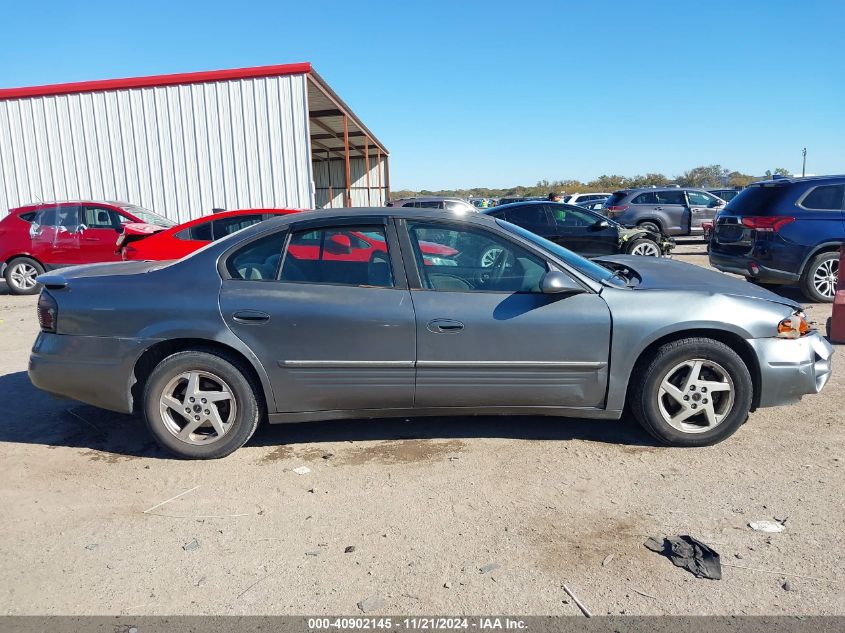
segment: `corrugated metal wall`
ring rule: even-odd
[[[352,205],[356,207],[363,206],[384,206],[386,181],[385,166],[386,157],[382,155],[380,163],[377,157],[370,157],[370,192],[367,191],[366,162],[364,158],[350,158]],[[345,161],[339,159],[327,161],[314,162],[314,173],[316,209],[344,207],[345,176]],[[329,193],[330,185],[332,195],[330,200]]]
[[[215,207],[230,209],[257,207],[312,207],[310,142],[308,137],[306,75],[282,76],[170,86],[72,94],[0,101],[0,217],[10,209],[30,201],[84,198],[128,201],[158,211],[179,222],[209,213]]]

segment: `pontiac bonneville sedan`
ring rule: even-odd
[[[668,259],[618,255],[589,260],[502,219],[413,208],[373,208],[298,213],[270,219],[215,242],[176,262],[133,261],[73,267],[37,278],[44,287],[37,306],[41,329],[30,356],[29,375],[34,385],[46,391],[122,413],[142,412],[154,438],[173,453],[190,458],[225,457],[248,441],[259,424],[406,416],[528,414],[617,420],[627,408],[658,441],[673,446],[704,446],[723,440],[736,431],[756,408],[790,403],[821,390],[830,377],[832,346],[809,326],[797,304],[747,282]],[[358,257],[348,235],[362,235],[387,247]],[[495,260],[482,265],[479,255],[495,247]],[[436,258],[424,251],[438,244]]]

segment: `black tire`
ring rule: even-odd
[[[20,273],[23,269],[34,270],[36,276],[44,273],[46,269],[37,261],[28,257],[17,257],[9,262],[4,272],[4,277],[11,293],[15,295],[31,295],[39,293],[41,288],[40,284],[36,284],[30,287],[24,287],[18,280],[20,276],[15,273]]]
[[[658,222],[647,220],[637,224],[637,227],[643,230],[659,235],[663,232]]]
[[[214,459],[227,456],[242,446],[251,438],[264,414],[264,408],[260,395],[260,387],[239,360],[224,353],[196,350],[177,352],[161,361],[152,372],[144,387],[143,402],[146,423],[156,441],[163,447],[179,457],[193,459]],[[229,427],[219,438],[203,444],[193,444],[178,438],[169,428],[173,428],[162,413],[160,403],[166,387],[181,375],[191,372],[201,372],[222,379],[234,397],[235,410]],[[223,418],[227,411],[223,406],[233,406],[227,402],[220,405],[212,403]],[[180,422],[170,408],[168,414],[171,421]],[[189,404],[187,392],[184,397],[184,404]],[[190,423],[183,416],[181,422]],[[208,434],[213,430],[206,427]],[[203,411],[196,410],[201,416]]]
[[[625,250],[626,254],[633,254],[643,256],[653,256],[658,257],[662,255],[662,251],[659,244],[654,240],[644,237],[640,237],[629,242]],[[641,252],[635,253],[634,251],[646,245],[650,245],[654,247],[654,255],[649,255]]]
[[[832,271],[834,271],[834,276],[838,278],[838,269],[839,253],[835,250],[821,253],[810,260],[803,271],[800,281],[800,287],[803,294],[811,301],[822,303],[832,303],[835,295],[835,282],[831,285],[821,284],[830,291],[825,294],[818,288],[815,282],[815,278],[817,271],[821,273],[820,268],[829,266]]]
[[[712,339],[696,337],[677,340],[662,346],[651,356],[638,364],[630,382],[629,397],[632,412],[641,425],[656,439],[666,445],[680,447],[697,447],[715,444],[731,436],[747,419],[753,396],[753,384],[749,370],[738,354],[725,344]],[[694,359],[700,359],[714,362],[727,373],[733,385],[733,404],[724,410],[725,417],[717,424],[706,430],[695,432],[679,430],[663,418],[658,402],[662,381],[678,365]],[[704,415],[704,408],[698,414],[690,419],[698,423]],[[699,398],[708,396],[699,392]],[[728,397],[719,393],[718,398]]]

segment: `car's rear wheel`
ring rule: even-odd
[[[661,234],[661,228],[656,222],[652,221],[643,221],[636,226],[643,230],[651,232],[657,234]]]
[[[248,441],[257,428],[262,412],[257,393],[258,386],[254,385],[247,372],[236,359],[204,351],[184,351],[172,355],[162,361],[154,370],[147,381],[144,392],[144,406],[147,425],[155,438],[163,447],[181,457],[196,459],[210,459],[223,457],[230,454]]]
[[[835,251],[820,253],[810,261],[803,272],[800,282],[801,289],[804,295],[812,301],[828,303],[832,302],[835,294],[839,271],[839,253]]]
[[[687,447],[705,446],[717,443],[732,435],[746,420],[752,403],[753,386],[749,370],[738,354],[725,344],[712,339],[695,337],[671,342],[661,347],[644,363],[638,366],[636,375],[632,377],[630,391],[632,412],[645,429],[659,441],[670,446]]]
[[[655,241],[648,238],[637,238],[630,243],[627,250],[628,254],[642,256],[657,257],[661,256],[661,250],[659,245]]]
[[[40,289],[39,285],[36,280],[37,276],[44,273],[44,269],[42,265],[34,259],[26,257],[19,257],[11,261],[5,269],[4,276],[11,293],[17,295],[28,295],[37,294]]]

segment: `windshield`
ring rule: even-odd
[[[147,209],[134,205],[126,205],[120,207],[125,211],[136,217],[145,223],[152,224],[168,228],[176,225],[177,223],[167,218]]]
[[[625,286],[624,280],[614,277],[614,272],[565,248],[520,227],[500,219],[496,219],[497,224],[508,231],[518,235],[558,257],[568,265],[595,281],[600,282],[604,281],[616,285]]]

